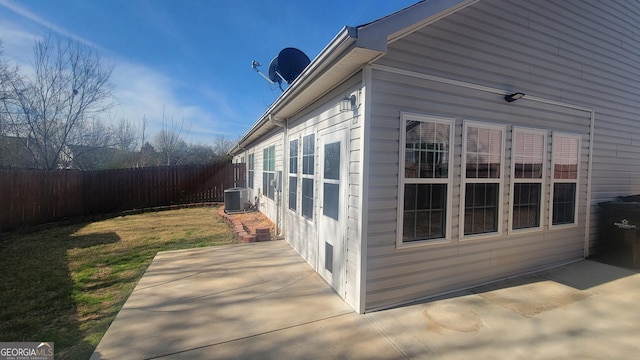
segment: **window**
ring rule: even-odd
[[[554,134],[553,141],[552,174],[552,198],[553,200],[551,210],[552,225],[573,224],[577,224],[577,195],[580,149],[580,138],[574,135],[560,134]]]
[[[408,114],[402,114],[402,142],[404,150],[401,156],[400,173],[404,175],[401,177],[399,213],[399,226],[402,230],[402,235],[399,239],[399,244],[407,244],[419,241],[446,238],[447,234],[447,215],[451,176],[449,165],[451,161],[450,142],[452,137],[453,125],[453,120],[434,118]]]
[[[269,199],[274,199],[274,188],[271,184],[271,182],[275,177],[275,146],[271,146],[263,150],[263,192]]]
[[[340,210],[340,175],[341,153],[341,141],[336,142],[326,143],[325,142],[321,160],[323,165],[322,184],[323,201],[322,210],[322,214],[339,222]]]
[[[248,157],[248,187],[253,189],[254,187],[254,154],[249,154]]]
[[[303,137],[302,168],[302,215],[309,219],[313,219],[314,205],[314,180],[315,166],[314,162],[315,158],[315,134],[311,134]]]
[[[542,192],[544,179],[545,147],[546,132],[537,130],[513,128],[512,151],[511,187],[512,201],[510,225],[512,230],[525,229],[541,229]]]
[[[298,173],[298,140],[296,139],[289,142],[289,185],[288,189],[289,193],[289,209],[296,211],[297,207],[297,195]]]
[[[469,122],[465,122],[463,138],[463,184],[462,188],[464,203],[464,208],[462,216],[464,220],[464,235],[495,233],[500,233],[500,216],[501,186],[504,169],[503,162],[503,140],[505,131],[503,126],[499,126]]]

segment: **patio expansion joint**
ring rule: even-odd
[[[320,322],[331,319],[335,319],[341,317],[353,314],[352,310],[346,310],[337,314],[301,323],[286,326],[276,329],[253,334],[242,337],[217,342],[182,350],[146,358],[143,360],[159,359],[185,353],[191,351],[203,349],[220,345],[253,338],[269,334],[291,329],[298,327]]]
[[[388,336],[383,329],[382,329],[366,314],[364,314],[364,316],[367,320],[381,335],[385,337],[389,342],[397,351],[403,355],[405,359],[409,359],[411,358],[397,343],[393,341],[393,339]]]

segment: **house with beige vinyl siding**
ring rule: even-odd
[[[282,237],[358,312],[367,312],[451,292],[508,277],[581,260],[599,249],[597,203],[619,196],[640,193],[640,24],[640,4],[635,1],[593,1],[426,0],[363,26],[344,27],[246,133],[232,151],[237,161],[247,159],[250,192],[260,198],[260,210],[280,226]]]

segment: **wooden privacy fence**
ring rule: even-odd
[[[220,163],[200,166],[182,166],[90,171],[66,170],[53,171],[35,170],[0,170],[0,231],[48,222],[70,217],[82,216],[173,205],[224,201],[224,189],[245,186],[245,164]]]

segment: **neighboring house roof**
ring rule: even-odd
[[[29,140],[11,136],[0,136],[0,168],[24,168],[28,169],[33,168],[38,168],[32,154],[25,144]]]
[[[67,145],[60,156],[60,161],[59,168],[90,169],[108,168],[113,166],[126,152],[114,148],[77,145]],[[37,162],[29,147],[33,147],[31,139],[23,138],[12,136],[4,136],[0,135],[0,168],[9,168],[32,169],[38,168]]]
[[[67,164],[64,164],[69,168],[85,170],[103,169],[110,168],[117,164],[119,157],[122,157],[125,152],[116,148],[81,145],[68,145]]]
[[[370,23],[354,27],[344,27],[284,92],[263,114],[231,150],[230,154],[235,155],[241,152],[244,147],[276,128],[282,119],[287,119],[326,93],[345,79],[352,75],[364,65],[385,54],[389,43],[397,40],[423,27],[458,11],[480,0],[424,0],[413,5]]]

